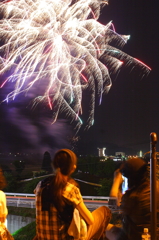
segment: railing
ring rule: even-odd
[[[35,197],[35,194],[23,193],[11,193],[5,192],[6,196],[14,196],[15,197],[20,196],[24,197],[22,196],[29,197]]]
[[[6,196],[11,197],[9,198],[7,198],[7,205],[9,206],[24,207],[35,208],[35,194],[19,193],[11,193],[5,192]],[[107,196],[106,197],[102,196],[83,196],[83,199],[87,201],[94,201],[92,202],[85,202],[86,206],[90,209],[95,209],[102,205],[109,206],[109,207],[112,211],[116,211],[117,210],[116,199],[115,197],[111,197]],[[12,196],[15,197],[17,198],[15,199],[10,199]]]
[[[35,200],[28,199],[30,200],[28,201],[26,201],[22,199],[7,199],[7,206],[22,207],[31,208],[35,208]]]
[[[109,202],[109,199],[113,199],[116,200],[116,199],[115,197],[103,196],[83,196],[82,195],[83,199],[94,200],[103,200],[107,201],[108,200]],[[17,197],[19,196],[28,198],[26,197],[35,197],[35,194],[23,193],[11,193],[5,192],[6,196],[11,196]]]

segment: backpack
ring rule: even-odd
[[[52,196],[54,195],[50,194],[52,190],[54,178],[54,176],[52,176],[47,178],[43,180],[42,180],[41,184],[42,192],[41,198],[42,206],[42,211],[50,211],[50,206],[53,205],[57,210],[56,204]],[[68,224],[69,223],[70,223],[73,217],[73,213],[74,209],[73,205],[69,204],[66,201],[66,204],[62,212],[58,211],[58,218]]]

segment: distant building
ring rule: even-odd
[[[121,156],[125,157],[125,153],[123,152],[115,152],[115,156]]]
[[[98,148],[98,156],[101,157],[105,156],[105,152],[106,148]]]
[[[115,152],[115,158],[114,156],[113,161],[121,161],[125,160],[125,153],[123,152]]]
[[[143,157],[143,151],[141,150],[136,154],[140,157]]]

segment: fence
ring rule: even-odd
[[[11,193],[5,192],[5,193],[7,197],[7,205],[10,206],[22,207],[35,208],[35,194],[19,193]],[[109,208],[113,211],[117,211],[116,198],[112,197],[96,196],[83,196],[83,198],[87,207],[91,210],[95,209],[101,206],[109,206]]]

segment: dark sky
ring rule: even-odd
[[[159,136],[159,113],[158,109],[159,103],[159,81],[158,77],[159,69],[159,59],[158,61],[159,49],[158,45],[159,39],[159,35],[158,26],[159,22],[157,1],[153,0],[110,0],[109,5],[103,9],[99,21],[105,24],[112,20],[114,24],[117,33],[132,36],[124,48],[125,52],[138,59],[139,59],[152,68],[152,70],[149,76],[141,77],[142,73],[139,69],[136,71],[131,71],[131,69],[122,69],[117,78],[113,80],[113,84],[108,94],[103,97],[102,105],[96,108],[95,117],[95,122],[93,127],[86,131],[82,128],[78,135],[79,141],[70,141],[70,137],[72,137],[74,133],[72,125],[68,125],[65,120],[60,120],[55,124],[51,125],[51,114],[45,115],[44,108],[31,111],[27,104],[19,100],[19,102],[6,104],[2,103],[0,106],[1,115],[0,140],[0,151],[16,151],[33,150],[41,152],[55,150],[62,147],[71,147],[72,142],[75,150],[78,154],[98,154],[97,147],[107,147],[106,153],[111,154],[115,151],[124,151],[136,153],[137,151],[142,150],[145,152],[149,151],[150,145],[150,132],[156,132]],[[3,98],[3,88],[0,92],[1,101]]]
[[[108,94],[103,99],[102,105],[96,109],[95,122],[94,127],[84,134],[81,140],[81,149],[88,153],[88,148],[97,153],[97,147],[107,147],[106,153],[110,153],[113,154],[114,150],[119,151],[125,151],[130,154],[130,153],[135,154],[137,151],[142,150],[146,152],[150,150],[150,133],[155,132],[159,135],[159,113],[158,109],[159,103],[159,80],[158,78],[159,70],[158,66],[159,62],[158,58],[159,52],[158,41],[159,43],[159,33],[158,29],[159,19],[157,9],[158,9],[157,4],[154,0],[150,1],[139,0],[110,0],[109,6],[104,8],[100,20],[102,23],[106,23],[112,19],[116,30],[120,34],[130,34],[130,39],[124,48],[124,51],[143,62],[152,68],[151,74],[141,79],[141,71],[133,72],[123,69],[122,70],[117,78],[113,83],[112,87]]]

